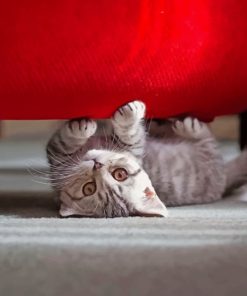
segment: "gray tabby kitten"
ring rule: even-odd
[[[51,173],[51,181],[59,196],[60,202],[60,215],[64,217],[72,216],[97,217],[114,217],[139,215],[144,216],[167,216],[166,206],[206,203],[218,200],[222,197],[225,191],[246,180],[247,168],[247,153],[242,154],[239,158],[225,166],[216,145],[216,141],[212,136],[206,124],[188,117],[182,121],[176,120],[167,126],[169,136],[162,138],[147,138],[143,122],[145,114],[145,104],[139,101],[133,101],[118,109],[111,119],[113,130],[111,139],[107,137],[91,137],[96,133],[97,126],[95,121],[85,119],[73,120],[65,123],[52,137],[47,146],[47,152]],[[242,171],[238,169],[240,162]]]

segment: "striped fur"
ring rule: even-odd
[[[111,121],[113,128],[112,134],[108,137],[94,136],[97,126],[94,121],[86,119],[78,119],[67,122],[56,132],[47,145],[47,155],[49,160],[51,172],[51,180],[60,197],[61,203],[60,215],[65,216],[77,215],[91,217],[115,217],[135,215],[149,215],[166,216],[167,212],[164,204],[170,206],[188,204],[195,204],[211,202],[221,198],[226,188],[227,174],[215,140],[212,136],[207,126],[196,119],[188,118],[182,121],[176,120],[168,121],[166,128],[166,137],[160,138],[146,137],[143,121],[145,110],[145,106],[142,102],[134,101],[123,106],[116,111]],[[124,181],[119,182],[113,178],[113,171],[117,168],[123,168],[128,174],[128,178]],[[83,195],[83,186],[89,182],[93,184],[95,192],[88,196]],[[100,169],[95,169],[95,162],[100,163]]]

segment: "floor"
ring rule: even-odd
[[[220,295],[246,295],[247,287],[247,189],[243,189],[231,197],[219,202],[207,205],[182,207],[170,209],[170,218],[80,219],[76,218],[62,219],[58,218],[50,187],[39,182],[43,183],[37,171],[46,171],[46,165],[44,151],[44,141],[13,141],[0,143],[0,295],[16,296],[39,295],[79,296],[84,295],[177,295]],[[228,160],[238,153],[235,144],[224,144],[221,149]]]

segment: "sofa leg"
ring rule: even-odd
[[[246,111],[240,114],[240,145],[241,149],[247,148],[247,111]]]

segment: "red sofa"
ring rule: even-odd
[[[0,119],[52,119],[90,116],[98,118],[110,116],[116,107],[130,100],[138,98],[145,101],[148,106],[148,116],[161,118],[182,114],[191,114],[210,121],[215,115],[239,113],[247,109],[247,0],[241,0],[128,0],[83,0],[9,0],[0,2]]]

